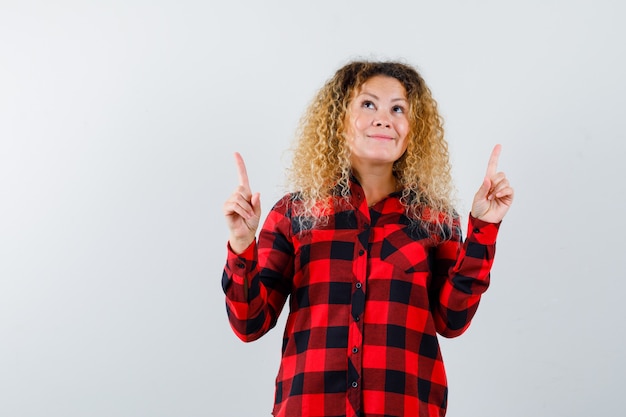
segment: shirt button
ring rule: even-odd
[[[357,322],[360,321],[360,317],[358,316],[353,319]]]
[[[355,381],[353,381],[352,384],[351,384],[353,388],[357,388],[358,387],[358,383]]]
[[[359,251],[359,256],[360,256],[364,255],[365,251],[362,249],[360,250]]]
[[[353,347],[352,352],[353,353],[355,354],[358,353],[358,349],[357,347]]]
[[[245,264],[243,263],[237,263],[237,265],[235,265],[239,268],[243,268],[241,269],[245,268]]]
[[[362,285],[359,281],[358,283],[355,284],[357,285],[355,285],[357,289],[359,289],[363,286]]]

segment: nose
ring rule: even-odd
[[[373,120],[373,125],[377,127],[390,127],[391,125],[389,118],[384,112],[378,112],[375,116]]]

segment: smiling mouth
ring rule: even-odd
[[[390,136],[384,135],[369,135],[370,138],[380,140],[393,140],[394,138]]]

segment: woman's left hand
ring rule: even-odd
[[[486,222],[495,223],[499,223],[504,217],[508,211],[513,201],[514,191],[510,185],[508,180],[503,172],[497,172],[497,166],[499,157],[501,150],[501,145],[496,145],[493,150],[489,161],[487,171],[483,183],[474,198],[471,211],[472,216]]]

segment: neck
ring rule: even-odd
[[[388,196],[390,194],[397,190],[397,183],[390,169],[378,171],[372,170],[364,172],[353,170],[355,175],[364,191],[366,200],[368,205],[371,206],[377,203]]]

